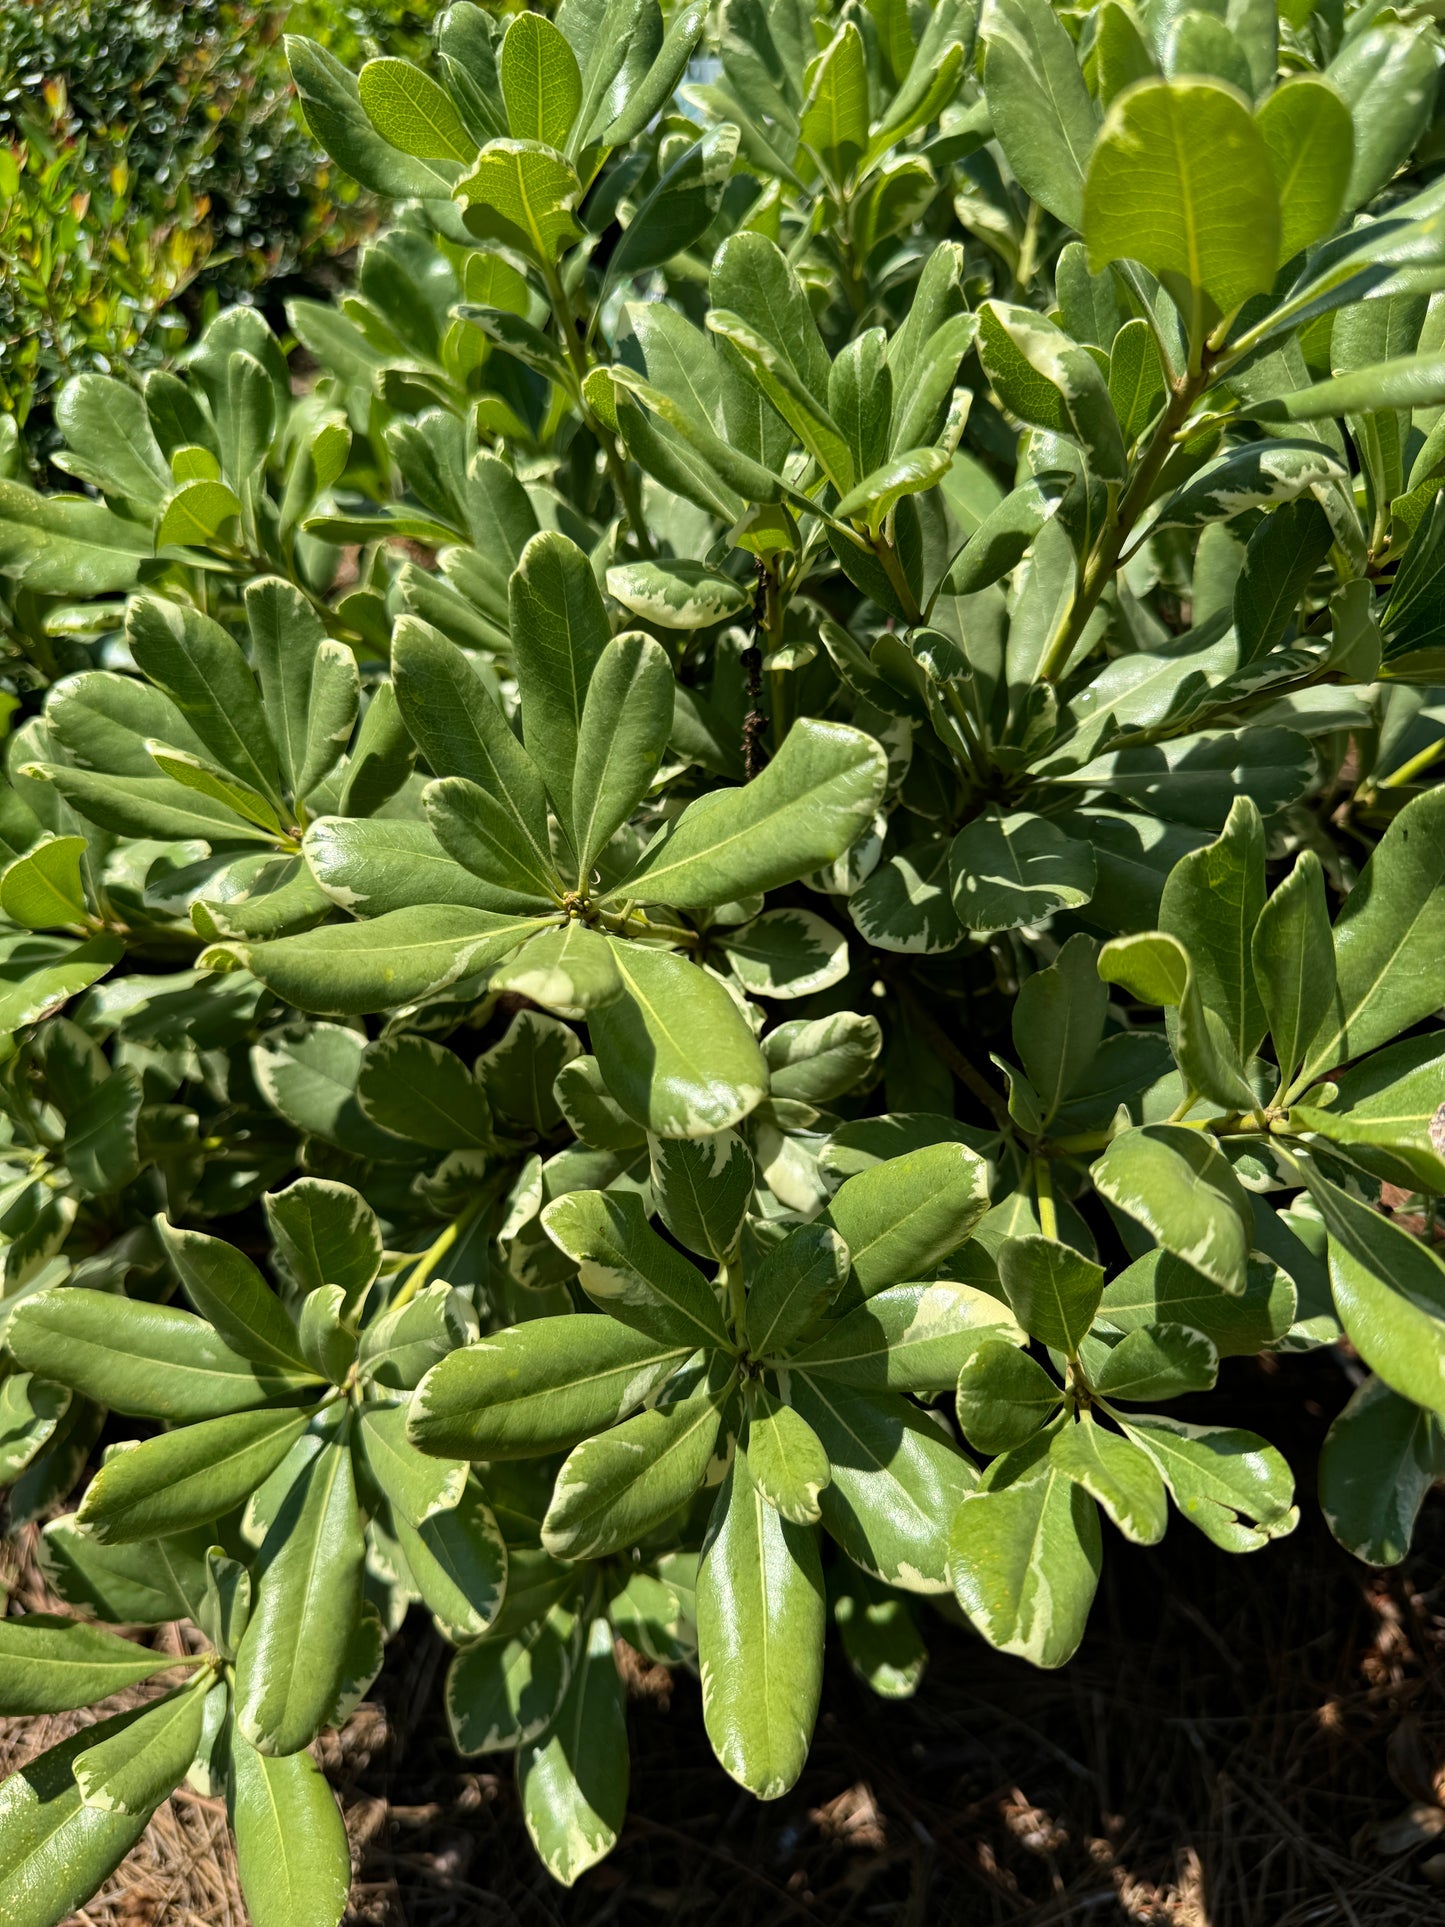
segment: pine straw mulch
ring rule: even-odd
[[[470,1771],[452,1755],[437,1711],[446,1651],[428,1629],[395,1643],[372,1698],[322,1752],[345,1809],[357,1871],[350,1919],[360,1927],[639,1927],[676,1921],[688,1927],[866,1927],[1426,1927],[1445,1918],[1445,1499],[1428,1505],[1410,1562],[1396,1573],[1368,1573],[1334,1547],[1314,1508],[1311,1471],[1326,1424],[1349,1390],[1335,1360],[1319,1356],[1228,1365],[1228,1420],[1260,1429],[1283,1444],[1300,1472],[1303,1523],[1294,1537],[1248,1559],[1231,1559],[1176,1520],[1162,1548],[1141,1553],[1106,1530],[1105,1575],[1082,1653],[1058,1674],[1037,1674],[930,1615],[931,1667],[915,1700],[888,1706],[863,1690],[834,1658],[811,1761],[793,1793],[765,1807],[742,1794],[710,1760],[694,1681],[631,1661],[632,1813],[617,1852],[568,1893],[552,1884],[529,1851],[509,1770]],[[88,1927],[244,1927],[222,1812],[188,1791],[170,1801],[105,1892],[74,1918]],[[7,1771],[61,1735],[64,1721],[0,1721],[0,1767]],[[33,1567],[21,1564],[12,1581],[24,1605],[45,1603]]]

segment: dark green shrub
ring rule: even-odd
[[[524,1813],[546,1865],[569,1883],[610,1849],[626,1812],[627,1734],[613,1639],[699,1674],[709,1736],[726,1771],[763,1799],[790,1788],[807,1754],[831,1623],[849,1663],[884,1695],[918,1687],[933,1607],[1038,1666],[1066,1663],[1082,1635],[1109,1533],[1152,1545],[1176,1513],[1228,1552],[1263,1551],[1299,1517],[1284,1457],[1217,1416],[1221,1358],[1349,1344],[1368,1371],[1326,1444],[1318,1490],[1333,1531],[1362,1560],[1397,1562],[1445,1456],[1445,1277],[1435,1226],[1445,1179],[1445,655],[1445,182],[1431,179],[1439,36],[1386,10],[1052,11],[1046,0],[809,10],[730,0],[702,57],[703,9],[585,0],[502,24],[463,0],[439,19],[433,60],[344,67],[303,40],[289,54],[310,127],[364,189],[408,204],[340,302],[289,306],[316,378],[303,397],[261,316],[221,312],[179,374],[75,382],[57,402],[65,468],[94,495],[0,488],[15,715],[3,799],[4,1370],[0,1398],[14,1519],[40,1518],[57,1595],[113,1624],[190,1618],[209,1642],[173,1695],[45,1757],[0,1790],[0,1904],[45,1923],[81,1901],[187,1771],[230,1799],[248,1904],[260,1927],[332,1927],[346,1903],[345,1839],[306,1746],[364,1691],[414,1603],[456,1644],[445,1705],[462,1752],[514,1751]],[[81,1625],[0,1621],[0,1707],[35,1714],[88,1704],[159,1659]]]

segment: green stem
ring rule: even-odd
[[[1192,356],[1190,368],[1173,386],[1168,405],[1085,564],[1082,579],[1069,608],[1049,644],[1039,669],[1039,680],[1051,683],[1061,678],[1089,620],[1117,570],[1130,533],[1152,498],[1154,488],[1179,432],[1209,380],[1210,360],[1201,347],[1202,363],[1197,366]]]
[[[879,536],[872,543],[873,552],[882,565],[902,609],[909,628],[916,628],[924,623],[925,618],[903,571],[895,549],[886,536]]]
[[[1445,737],[1441,737],[1401,765],[1387,776],[1383,777],[1375,787],[1379,789],[1391,789],[1403,787],[1413,782],[1445,753]]]
[[[450,1222],[420,1257],[388,1308],[394,1310],[410,1302],[430,1279],[439,1262],[455,1246],[464,1230],[468,1228],[487,1200],[484,1192]]]
[[[1040,1157],[1033,1160],[1033,1175],[1037,1199],[1040,1226],[1043,1237],[1058,1242],[1058,1221],[1052,1179],[1047,1159]]]

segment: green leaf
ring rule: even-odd
[[[812,911],[782,907],[765,912],[738,930],[721,932],[717,940],[735,977],[752,996],[792,1000],[828,989],[846,976],[849,966],[846,938]]]
[[[1335,962],[1322,866],[1315,852],[1306,849],[1297,856],[1294,869],[1257,912],[1250,940],[1252,969],[1280,1069],[1281,1090],[1290,1089],[1309,1040],[1319,1026],[1319,1012],[1336,1006]]]
[[[1286,262],[1307,245],[1332,233],[1343,210],[1352,170],[1355,143],[1354,128],[1348,106],[1328,80],[1312,74],[1296,74],[1274,90],[1262,104],[1255,119],[1267,149],[1277,191],[1281,218],[1280,262]]]
[[[1093,272],[1119,257],[1137,261],[1165,280],[1207,297],[1215,312],[1228,315],[1249,296],[1269,289],[1280,257],[1281,209],[1269,151],[1244,99],[1233,88],[1208,78],[1145,79],[1125,89],[1112,104],[1089,162],[1084,188],[1082,227]],[[1202,339],[1202,316],[1185,306],[1192,339]]]
[[[582,1021],[601,1006],[613,1002],[622,993],[622,979],[606,938],[578,919],[540,930],[490,973],[488,983],[493,992],[509,991],[527,998],[562,1017]]]
[[[1307,494],[1274,510],[1251,536],[1233,593],[1233,614],[1242,662],[1256,662],[1284,639],[1318,567],[1326,558],[1333,538],[1329,520],[1317,499]]]
[[[1065,835],[1046,819],[1024,812],[1003,815],[991,810],[960,831],[950,847],[949,866],[954,911],[964,928],[986,933],[1037,923],[1061,909],[1077,909],[1090,900],[1097,882],[1093,854],[1088,845]]]
[[[242,514],[242,504],[230,486],[217,478],[202,478],[186,482],[170,497],[156,532],[155,543],[157,551],[173,546],[206,548],[226,522]]]
[[[467,1469],[461,1461],[447,1461],[425,1455],[409,1442],[406,1434],[407,1408],[400,1404],[369,1403],[362,1408],[358,1436],[370,1474],[391,1508],[393,1517],[416,1529],[432,1516],[450,1511],[460,1503],[467,1480]]]
[[[867,1297],[889,1285],[912,1280],[928,1273],[965,1240],[988,1206],[985,1163],[960,1143],[939,1143],[880,1163],[848,1179],[833,1197],[827,1216],[851,1254],[853,1276]]]
[[[1105,1287],[1099,1309],[1100,1323],[1121,1331],[1162,1324],[1186,1325],[1210,1338],[1221,1356],[1248,1356],[1273,1347],[1295,1321],[1296,1295],[1289,1277],[1271,1260],[1252,1254],[1243,1295],[1228,1294],[1170,1252],[1155,1250],[1134,1261]]]
[[[602,1082],[596,1057],[582,1056],[565,1063],[554,1081],[554,1098],[568,1124],[583,1144],[592,1149],[622,1151],[640,1148],[648,1140],[645,1130],[625,1114]]]
[[[718,790],[695,801],[650,845],[634,872],[612,892],[612,900],[638,898],[686,907],[719,905],[778,887],[838,859],[871,821],[887,781],[886,757],[876,740],[846,725],[803,719],[793,725],[775,759],[745,788]]]
[[[1103,374],[1088,350],[1073,343],[1063,331],[1034,310],[990,300],[979,311],[978,355],[1004,406],[1021,419],[1075,441],[1083,451],[1092,472],[1105,482],[1122,482],[1127,475],[1123,438]]]
[[[319,1766],[306,1751],[278,1758],[260,1754],[237,1732],[231,1740],[228,1808],[236,1845],[237,1870],[253,1927],[337,1927],[346,1906],[350,1885],[350,1858],[345,1829],[334,1797]]]
[[[408,1435],[422,1450],[450,1457],[501,1459],[536,1456],[564,1448],[625,1416],[665,1383],[696,1347],[692,1344],[665,1344],[611,1317],[595,1314],[560,1314],[523,1326],[509,1327],[445,1358],[429,1372],[416,1391]]]
[[[1125,1537],[1138,1544],[1153,1545],[1162,1540],[1167,1524],[1167,1499],[1162,1479],[1149,1458],[1126,1439],[1097,1425],[1086,1410],[1075,1424],[1066,1422],[1052,1437],[1049,1450],[1050,1462],[1095,1500]]]
[[[216,1417],[293,1394],[309,1381],[302,1367],[294,1371],[256,1366],[223,1342],[204,1320],[174,1307],[116,1298],[113,1293],[72,1288],[43,1294],[18,1307],[8,1333],[10,1347],[22,1364],[115,1410],[136,1416],[183,1421]]]
[[[1116,1137],[1090,1171],[1096,1189],[1109,1203],[1144,1225],[1157,1242],[1225,1291],[1238,1295],[1246,1289],[1248,1256],[1254,1242],[1253,1217],[1245,1194],[1228,1161],[1203,1132],[1168,1124],[1131,1129]]]
[[[43,1530],[37,1549],[38,1562],[53,1595],[111,1623],[155,1625],[190,1615],[205,1590],[205,1566],[200,1554],[203,1534],[107,1547],[77,1527],[75,1513],[53,1518]]]
[[[731,1375],[719,1387],[708,1386],[672,1404],[661,1404],[577,1445],[562,1466],[541,1531],[542,1546],[554,1557],[568,1560],[595,1559],[626,1551],[687,1504],[703,1483],[717,1443],[723,1402],[733,1387]]]
[[[843,1287],[849,1272],[849,1253],[841,1238],[829,1225],[814,1224],[795,1227],[782,1242],[767,1253],[748,1285],[745,1314],[749,1348],[754,1357],[767,1358],[782,1355],[814,1326],[820,1314]]]
[[[831,484],[842,492],[851,489],[857,480],[850,449],[844,433],[770,330],[754,327],[751,320],[724,307],[714,306],[707,312],[706,326],[726,343],[764,397],[820,466]]]
[[[580,888],[608,843],[647,792],[660,765],[672,727],[674,681],[671,663],[658,641],[630,631],[607,644],[593,670],[579,724],[571,796],[571,808]]]
[[[1210,1097],[1228,1109],[1252,1110],[1257,1100],[1246,1080],[1223,1016],[1205,1007],[1190,954],[1176,937],[1159,931],[1115,939],[1104,945],[1098,957],[1098,974],[1104,981],[1120,984],[1142,1002],[1163,1005],[1178,1012],[1170,1042],[1190,1090]]]
[[[512,731],[495,700],[475,672],[464,652],[434,629],[413,617],[402,617],[396,625],[391,653],[397,700],[407,727],[436,777],[465,777],[487,792],[511,817],[519,850],[525,852],[528,871],[545,876],[553,872],[547,833],[546,797],[540,773]]]
[[[1124,1335],[1093,1373],[1093,1389],[1103,1398],[1132,1402],[1166,1400],[1191,1391],[1211,1390],[1217,1377],[1218,1354],[1213,1342],[1202,1333],[1176,1323],[1137,1328]]]
[[[62,1920],[89,1901],[143,1833],[150,1816],[107,1812],[84,1806],[72,1769],[77,1755],[125,1729],[140,1717],[137,1709],[87,1727],[11,1774],[0,1787],[0,1910],[19,1927],[43,1927]]]
[[[791,1406],[779,1402],[759,1381],[749,1384],[746,1450],[753,1477],[764,1498],[785,1519],[799,1525],[814,1525],[821,1517],[818,1495],[831,1478],[827,1455],[816,1434]]]
[[[269,1192],[262,1200],[279,1267],[300,1296],[328,1283],[340,1285],[349,1305],[358,1305],[380,1270],[383,1251],[382,1237],[375,1214],[358,1193],[349,1186],[326,1179],[305,1176],[279,1192]]]
[[[349,1015],[383,1010],[413,1001],[501,958],[541,926],[542,920],[444,903],[394,910],[360,923],[334,925],[272,941],[214,946],[202,954],[201,963],[224,967],[243,965],[287,1003],[327,1015]]]
[[[545,1729],[518,1748],[517,1772],[524,1819],[535,1850],[553,1878],[567,1888],[615,1846],[626,1817],[629,1771],[624,1689],[614,1655],[612,1629],[605,1618],[595,1618],[560,1703]]]
[[[192,1304],[228,1345],[243,1356],[274,1371],[308,1373],[307,1362],[300,1350],[293,1321],[254,1265],[239,1249],[219,1238],[174,1227],[161,1215],[155,1224],[166,1251]]]
[[[580,1285],[592,1300],[661,1346],[727,1348],[728,1334],[715,1291],[697,1268],[649,1226],[644,1202],[635,1192],[578,1190],[556,1198],[543,1211],[542,1222],[551,1240],[580,1266]],[[713,1144],[706,1142],[703,1155],[710,1159]]]
[[[767,1092],[768,1070],[734,998],[717,978],[673,952],[607,939],[622,983],[622,995],[590,1013],[590,1037],[608,1088],[627,1114],[659,1137],[705,1137],[730,1128],[755,1109]]]
[[[1012,1036],[1023,1068],[1040,1101],[1042,1121],[1047,1126],[1086,1073],[1102,1043],[1108,996],[1097,970],[1097,953],[1090,939],[1077,934],[1067,940],[1050,966],[1035,972],[1020,985],[1012,1016]]]
[[[608,265],[609,279],[642,274],[669,261],[696,242],[707,231],[720,209],[738,149],[738,130],[726,122],[709,130],[701,140],[686,148],[668,164],[631,219]]]
[[[1161,531],[1172,528],[1189,530],[1236,517],[1247,509],[1288,503],[1313,490],[1346,479],[1340,463],[1320,442],[1288,441],[1273,437],[1233,447],[1207,464],[1164,501],[1153,526]],[[1278,406],[1295,405],[1295,398],[1288,397]],[[1253,414],[1256,406],[1246,403],[1243,412]],[[1259,409],[1276,407],[1274,403],[1260,403]]]
[[[1364,414],[1389,409],[1433,408],[1445,401],[1445,355],[1431,351],[1400,357],[1345,373],[1291,393],[1246,403],[1239,413],[1255,420],[1267,422],[1305,422]]]
[[[806,82],[806,96],[799,124],[801,140],[812,148],[833,178],[843,183],[850,176],[869,144],[869,86],[862,37],[856,24],[850,21],[840,27],[822,53],[809,66]]]
[[[419,1144],[443,1150],[491,1146],[492,1124],[488,1101],[475,1077],[456,1054],[419,1035],[393,1033],[368,1046],[363,1056],[356,1086],[357,1100],[367,1115],[378,1127]]]
[[[0,1703],[7,1717],[52,1715],[89,1705],[181,1664],[173,1654],[157,1653],[100,1628],[46,1613],[27,1613],[23,1618],[0,1620]]]
[[[1432,1193],[1442,1190],[1445,1120],[1442,1116],[1442,1040],[1438,1031],[1402,1040],[1369,1058],[1336,1080],[1338,1096],[1328,1112],[1294,1106],[1294,1116],[1333,1142],[1349,1147],[1345,1155],[1358,1167],[1391,1182]]]
[[[930,1394],[955,1386],[961,1370],[982,1342],[1004,1338],[1011,1343],[1024,1343],[1024,1335],[1004,1304],[974,1286],[947,1281],[888,1286],[790,1356],[788,1367],[825,1380],[868,1389]]]
[[[143,1708],[136,1719],[118,1732],[86,1748],[73,1758],[73,1771],[84,1805],[101,1811],[147,1817],[184,1777],[201,1743],[205,1689],[188,1685]]]
[[[544,779],[565,828],[575,844],[571,804],[576,760],[588,686],[610,640],[610,626],[591,566],[582,551],[564,535],[549,531],[535,536],[527,544],[509,587],[511,633],[517,678],[522,700],[524,741]]]
[[[481,238],[502,242],[550,272],[560,253],[580,236],[574,213],[581,195],[580,182],[571,164],[549,146],[527,139],[492,140],[482,151],[473,170],[456,183],[455,195],[465,205],[469,228]]]
[[[697,1575],[697,1624],[705,1727],[723,1769],[759,1799],[777,1799],[795,1783],[805,1763],[818,1707],[822,1679],[825,1611],[821,1568],[815,1532],[784,1519],[759,1490],[745,1449],[737,1449],[718,1498]]]
[[[1085,173],[1098,131],[1099,114],[1085,86],[1072,39],[1046,0],[995,0],[979,22],[983,51],[983,84],[994,132],[1013,172],[1029,196],[1066,225],[1077,230],[1083,227]]]
[[[0,570],[40,594],[102,595],[134,588],[141,564],[154,551],[150,527],[120,517],[102,504],[77,496],[44,496],[13,480],[0,478]]]
[[[1188,956],[1203,1006],[1220,1018],[1237,1061],[1247,1065],[1264,1038],[1267,1017],[1254,977],[1251,947],[1265,904],[1265,838],[1258,810],[1248,797],[1237,798],[1219,839],[1179,860],[1166,881],[1159,911],[1160,929],[1175,939]]]
[[[87,913],[86,895],[80,868],[88,846],[84,836],[47,837],[13,862],[0,874],[0,910],[11,922],[35,930],[83,923]]]
[[[618,149],[636,139],[673,95],[686,70],[705,26],[706,12],[702,4],[685,7],[673,16],[661,48],[644,76],[598,136],[604,145]]]
[[[21,774],[46,781],[82,816],[123,836],[170,841],[192,839],[274,846],[274,835],[240,820],[228,806],[188,790],[168,777],[118,777],[48,765],[29,765]]]
[[[25,1371],[11,1372],[0,1384],[0,1478],[10,1485],[55,1434],[71,1402],[68,1388]]]
[[[851,1668],[876,1694],[885,1699],[908,1699],[917,1689],[929,1658],[912,1607],[905,1597],[855,1569],[838,1568],[830,1592],[834,1617]]]
[[[581,103],[582,83],[577,60],[563,35],[545,15],[515,14],[503,38],[497,65],[506,108],[510,133],[515,140],[539,142],[559,151],[565,148]]]
[[[929,1418],[904,1397],[889,1393],[867,1393],[796,1371],[789,1376],[788,1399],[818,1436],[828,1457],[833,1478],[819,1496],[824,1527],[856,1564],[880,1579],[914,1593],[946,1592],[948,1520],[977,1481],[973,1466]]]
[[[1394,1222],[1305,1167],[1311,1195],[1329,1232],[1329,1277],[1335,1307],[1351,1341],[1367,1365],[1393,1389],[1416,1404],[1445,1417],[1445,1266],[1427,1247]]]
[[[466,1647],[453,1661],[446,1683],[446,1705],[454,1746],[464,1756],[527,1744],[546,1728],[563,1699],[573,1669],[576,1640],[574,1614],[561,1605],[550,1605],[529,1622],[505,1629],[500,1625],[489,1638]],[[548,1559],[548,1568],[560,1572],[562,1588],[570,1591],[570,1576]]]
[[[1226,1551],[1253,1551],[1293,1530],[1298,1521],[1289,1469],[1279,1453],[1252,1433],[1228,1428],[1192,1425],[1155,1414],[1122,1421],[1126,1436],[1143,1450],[1154,1463],[1181,1513]]]
[[[1065,484],[1053,477],[1035,478],[1022,482],[982,517],[947,578],[948,593],[960,596],[975,594],[1009,573],[1021,560],[1044,525],[1055,515],[1066,490]]]
[[[1073,1359],[1097,1312],[1103,1286],[1103,1269],[1068,1246],[1047,1238],[1030,1236],[1010,1239],[998,1251],[999,1277],[1016,1318],[1030,1336]]]
[[[422,159],[443,159],[469,164],[476,156],[477,144],[468,135],[451,97],[422,70],[402,58],[381,58],[367,61],[358,75],[358,96],[369,120],[389,146]]]
[[[908,449],[894,455],[871,471],[839,501],[834,512],[838,519],[862,523],[875,538],[903,496],[925,492],[935,486],[949,469],[953,458],[950,451],[942,447]]]
[[[1371,1377],[1360,1386],[1330,1428],[1319,1458],[1319,1496],[1321,1508],[1333,1534],[1356,1557],[1379,1567],[1401,1563],[1409,1550],[1416,1518],[1428,1492],[1445,1471],[1445,1443],[1439,1419],[1391,1390],[1382,1379]]]
[[[109,494],[148,510],[157,505],[170,480],[167,464],[152,430],[143,397],[124,381],[88,372],[66,382],[55,397],[55,421],[68,448],[56,465]]]
[[[1111,343],[1108,380],[1109,394],[1126,443],[1134,443],[1155,417],[1165,402],[1165,378],[1153,332],[1145,319],[1138,317],[1126,321]]]
[[[282,778],[293,799],[304,797],[331,772],[349,744],[359,709],[360,679],[353,651],[327,637],[312,607],[294,586],[273,577],[248,583],[245,598],[254,663],[269,723],[275,738]]]
[[[1436,788],[1417,797],[1396,816],[1361,873],[1334,926],[1336,991],[1310,1041],[1304,1065],[1292,1089],[1300,1090],[1324,1072],[1379,1045],[1433,1013],[1440,1004],[1438,961],[1445,948],[1445,789]]]
[[[1019,1350],[1013,1341],[986,1337],[962,1365],[957,1384],[956,1408],[959,1425],[965,1439],[979,1451],[993,1455],[1022,1445],[1053,1418],[1063,1401],[1062,1389],[1027,1352]]]
[[[671,1233],[683,1246],[703,1257],[723,1262],[736,1246],[757,1180],[753,1159],[744,1141],[730,1131],[699,1139],[649,1139],[650,1174],[655,1208]]]
[[[1432,110],[1435,71],[1430,48],[1401,21],[1386,21],[1348,36],[1327,70],[1328,79],[1339,90],[1351,112],[1354,131],[1354,156],[1344,205],[1350,210],[1364,203],[1389,181],[1426,129]]]
[[[379,1314],[360,1336],[359,1355],[363,1376],[394,1389],[412,1389],[432,1365],[475,1335],[475,1326],[460,1295],[438,1280],[410,1299]]]
[[[948,1567],[956,1596],[975,1629],[994,1646],[1042,1668],[1056,1668],[1070,1659],[1081,1641],[1098,1580],[1101,1561],[1101,1538],[1095,1506],[1085,1490],[1052,1461],[1047,1434],[993,1462],[982,1486],[963,1500],[952,1520]]]
[[[260,793],[274,807],[281,807],[277,757],[260,694],[239,645],[220,626],[196,610],[151,596],[134,597],[127,607],[126,634],[132,657],[144,673],[172,700],[202,743],[226,771]]]
[[[77,1521],[104,1544],[121,1543],[177,1533],[214,1521],[243,1502],[281,1462],[309,1423],[309,1411],[249,1411],[201,1422],[124,1449],[108,1458],[85,1491]]]
[[[607,593],[634,615],[659,627],[680,630],[705,628],[737,616],[750,606],[753,596],[751,588],[727,574],[699,562],[670,558],[660,562],[631,562],[610,567],[607,572]]]
[[[445,852],[477,878],[476,891],[490,910],[539,913],[560,908],[561,888],[553,861],[516,835],[516,816],[505,800],[499,800],[465,777],[442,777],[422,791],[422,804],[434,835]]]
[[[290,34],[284,42],[287,58],[305,119],[318,144],[348,173],[363,186],[389,199],[447,199],[453,170],[443,170],[401,152],[375,131],[360,101],[358,82],[333,55],[314,41]]]
[[[457,1506],[431,1514],[418,1527],[393,1514],[393,1524],[408,1572],[428,1610],[453,1641],[479,1637],[489,1630],[502,1608],[509,1560],[498,1523],[476,1481],[470,1479]]]
[[[240,1732],[262,1753],[287,1755],[306,1746],[326,1722],[343,1679],[349,1636],[360,1611],[365,1549],[349,1445],[329,1441],[307,1462],[282,1501],[258,1555],[253,1610],[236,1658],[235,1715]]]
[[[155,766],[163,775],[186,790],[192,790],[257,827],[271,839],[283,836],[283,825],[275,808],[259,792],[205,760],[167,749],[163,744],[152,743],[147,745]]]
[[[772,1096],[815,1105],[855,1088],[870,1070],[881,1050],[882,1039],[877,1020],[850,1011],[810,1022],[800,1019],[787,1021],[767,1033],[762,1042],[770,1073]]]

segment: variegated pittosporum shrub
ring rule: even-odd
[[[613,1845],[626,1813],[626,1715],[614,1641],[700,1675],[707,1728],[726,1770],[763,1798],[786,1791],[806,1757],[830,1620],[851,1666],[883,1695],[917,1688],[929,1600],[1007,1652],[1056,1666],[1079,1644],[1110,1526],[1149,1545],[1175,1508],[1225,1550],[1257,1549],[1295,1524],[1290,1470],[1212,1394],[1221,1358],[1348,1344],[1369,1369],[1327,1439],[1318,1484],[1330,1527],[1363,1560],[1396,1562],[1445,1455],[1445,1278],[1434,1231],[1445,1180],[1445,595],[1445,219],[1435,24],[1391,9],[943,0],[937,5],[579,0],[505,20],[463,0],[438,16],[433,59],[345,69],[304,41],[289,55],[304,116],[339,168],[398,208],[340,302],[293,301],[283,342],[250,310],[221,313],[174,370],[76,381],[57,404],[69,493],[0,483],[0,565],[11,723],[3,797],[3,1469],[54,1592],[81,1620],[3,1622],[0,1708],[78,1708],[171,1663],[88,1624],[193,1623],[182,1686],[41,1758],[0,1788],[0,1910],[43,1925],[85,1901],[182,1776],[226,1793],[257,1927],[335,1927],[347,1889],[344,1833],[306,1747],[363,1693],[415,1602],[456,1646],[445,1704],[461,1752],[515,1751],[522,1810],[548,1868],[570,1882]]]

